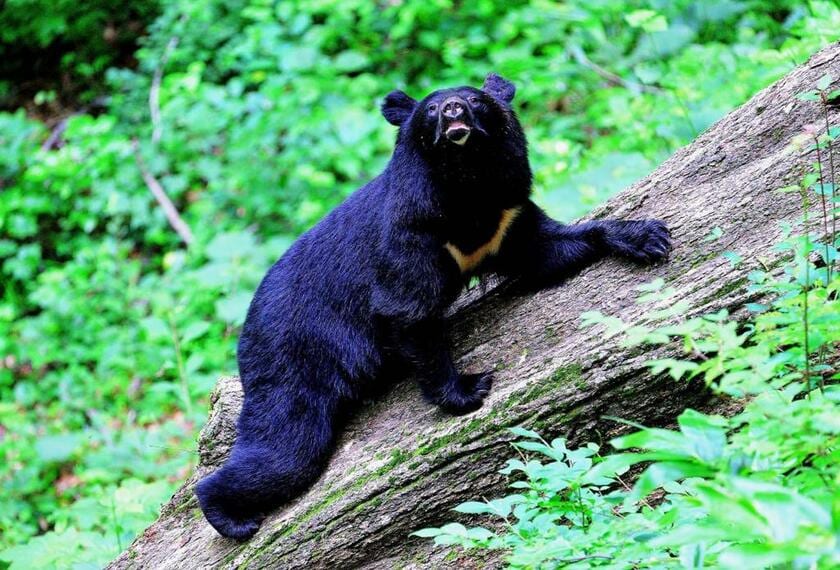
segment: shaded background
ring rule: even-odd
[[[573,219],[643,175],[717,119],[840,35],[840,9],[835,2],[733,0],[512,2],[423,0],[274,2],[267,0],[92,1],[7,0],[0,13],[0,343],[0,568],[13,562],[29,568],[99,567],[113,557],[145,526],[195,462],[194,438],[206,416],[208,397],[218,375],[235,373],[235,340],[252,292],[266,269],[295,237],[385,166],[396,132],[379,114],[378,104],[388,91],[398,87],[417,97],[443,85],[480,84],[486,72],[496,71],[518,84],[516,106],[529,137],[537,201],[562,221]],[[170,225],[141,174],[137,158],[167,193],[194,237],[188,248]]]

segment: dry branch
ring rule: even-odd
[[[161,117],[160,104],[160,89],[166,64],[179,43],[180,39],[178,36],[172,36],[169,40],[166,45],[153,75],[152,83],[150,88],[149,99],[150,116],[153,128],[151,138],[152,144],[157,144],[161,139],[163,128]],[[182,15],[178,21],[178,25],[182,25],[187,19],[186,15]]]
[[[633,92],[662,93],[662,90],[654,86],[639,83],[627,80],[592,61],[586,54],[580,46],[572,44],[567,47],[567,51],[578,64],[592,71],[605,80],[611,85],[624,87]]]
[[[183,220],[173,203],[168,196],[160,183],[148,169],[143,160],[138,140],[134,139],[132,142],[133,151],[138,168],[147,187],[153,195],[162,209],[169,223],[188,247],[193,241],[193,236],[189,227]]]

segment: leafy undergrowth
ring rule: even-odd
[[[648,361],[652,374],[668,373],[676,382],[701,377],[714,392],[744,401],[743,410],[729,418],[688,409],[679,416],[677,429],[648,428],[630,423],[638,430],[609,442],[615,452],[605,456],[595,443],[569,450],[563,437],[547,442],[536,433],[522,428],[513,429],[520,458],[509,460],[503,474],[520,476],[510,485],[516,492],[498,499],[463,503],[455,511],[492,517],[492,528],[454,523],[418,531],[417,536],[434,538],[436,544],[504,551],[510,568],[840,568],[840,375],[837,371],[840,342],[840,277],[836,270],[840,194],[834,184],[836,173],[824,167],[835,162],[833,146],[840,127],[809,128],[794,145],[815,158],[814,170],[797,185],[780,190],[800,193],[806,214],[798,231],[787,227],[788,237],[777,247],[792,255],[780,275],[757,269],[749,274],[750,289],[767,304],[749,304],[750,317],[735,320],[727,311],[686,319],[687,306],[661,280],[641,287],[638,301],[650,307],[642,321],[630,323],[595,312],[584,315],[584,326],[603,326],[608,336],[618,336],[623,346],[670,345],[684,356]],[[840,95],[827,76],[800,98],[826,104]],[[627,481],[627,471],[634,466],[645,467],[632,486]],[[810,223],[807,213],[813,209],[822,214]],[[733,265],[746,262],[733,255],[728,256]]]
[[[218,375],[235,372],[234,343],[247,303],[261,275],[293,238],[382,168],[392,148],[394,132],[377,113],[378,100],[397,86],[417,96],[437,86],[480,82],[488,71],[500,72],[518,84],[516,106],[529,135],[537,198],[559,219],[574,218],[643,174],[722,115],[840,35],[840,11],[832,2],[800,1],[717,0],[713,2],[621,0],[502,3],[446,0],[277,2],[268,0],[186,0],[136,5],[146,15],[160,12],[135,52],[136,69],[117,68],[97,22],[108,20],[98,9],[87,19],[75,17],[77,6],[64,1],[49,11],[42,0],[16,0],[4,16],[27,24],[3,28],[3,42],[92,38],[66,54],[64,72],[107,79],[84,99],[106,95],[95,111],[70,116],[63,132],[52,133],[20,111],[0,114],[0,483],[0,565],[29,568],[102,564],[117,554],[153,518],[156,509],[195,463],[194,437],[206,415],[208,393]],[[172,230],[140,174],[134,142],[150,175],[159,181],[195,238],[187,248]],[[46,112],[61,93],[43,92],[33,99]],[[134,15],[117,20],[129,26]]]

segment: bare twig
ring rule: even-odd
[[[813,137],[817,161],[817,168],[818,180],[820,191],[820,196],[822,207],[822,214],[823,226],[826,242],[824,246],[825,255],[823,260],[827,270],[827,281],[831,282],[832,268],[833,263],[831,259],[829,247],[834,247],[834,228],[832,225],[832,231],[829,231],[829,220],[826,201],[826,194],[824,170],[821,154],[819,138],[815,131]],[[832,202],[832,213],[834,210],[834,206]],[[832,187],[832,200],[834,194]]]
[[[159,98],[164,69],[172,53],[179,43],[179,36],[172,36],[166,46],[156,69],[154,73],[149,95],[149,105],[151,118],[153,129],[151,139],[153,144],[157,144],[162,136],[163,125],[161,120],[160,103]],[[181,23],[186,20],[186,16],[182,15],[178,22]]]
[[[626,491],[632,492],[632,487],[627,484],[621,477],[620,475],[616,474],[616,478]],[[654,507],[647,501],[646,497],[640,497],[640,503],[641,503],[653,511]]]
[[[53,128],[48,138],[43,143],[40,150],[51,150],[58,147],[62,136],[66,129],[69,118],[79,113],[74,113],[60,120]]]
[[[588,560],[593,559],[612,560],[612,558],[608,556],[602,555],[590,555],[586,556],[583,556],[572,558],[556,560],[561,567]]]
[[[41,144],[41,150],[45,151],[60,148],[61,144],[61,139],[68,125],[69,120],[74,117],[87,113],[95,108],[103,108],[106,103],[106,97],[98,97],[89,104],[82,107],[63,118],[59,122],[55,124],[46,140]]]
[[[833,139],[831,135],[831,128],[829,120],[829,113],[828,106],[830,102],[827,97],[826,93],[827,89],[819,92],[821,101],[826,130],[825,136],[829,159],[830,174],[829,178],[831,185],[832,219],[832,227],[830,241],[832,247],[836,247],[837,225],[837,187],[835,177],[835,170],[833,146]],[[826,260],[829,268],[829,276],[832,264]]]
[[[183,355],[180,338],[174,316],[172,311],[167,312],[174,345],[178,372],[182,390],[182,395],[185,404],[188,417],[192,418],[192,401],[190,393],[188,379],[185,370]]]
[[[134,138],[132,142],[136,161],[144,181],[158,202],[171,226],[181,238],[188,247],[193,241],[193,235],[188,225],[183,221],[174,205],[165,192],[162,186],[146,167],[141,154],[138,140]],[[149,104],[152,127],[151,143],[156,146],[161,139],[163,128],[160,109],[160,90],[165,67],[172,53],[179,43],[179,36],[172,36],[166,46],[153,76],[149,97]],[[179,24],[186,20],[186,15],[182,15],[179,20]]]
[[[138,140],[135,137],[132,142],[135,158],[143,179],[149,189],[163,210],[166,217],[172,227],[188,247],[193,241],[193,236],[190,229],[180,216],[177,210],[172,202],[166,194],[163,188],[156,178],[150,172],[143,161]]]
[[[611,84],[624,87],[633,91],[653,93],[661,93],[662,91],[656,87],[643,84],[627,80],[591,61],[580,47],[576,45],[569,45],[567,51],[578,64],[591,70]]]

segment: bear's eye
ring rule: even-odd
[[[478,97],[474,96],[470,96],[468,100],[471,105],[475,106],[479,104],[479,100]]]
[[[438,108],[438,105],[433,103],[428,106],[427,110],[429,114],[432,114],[436,112]]]

